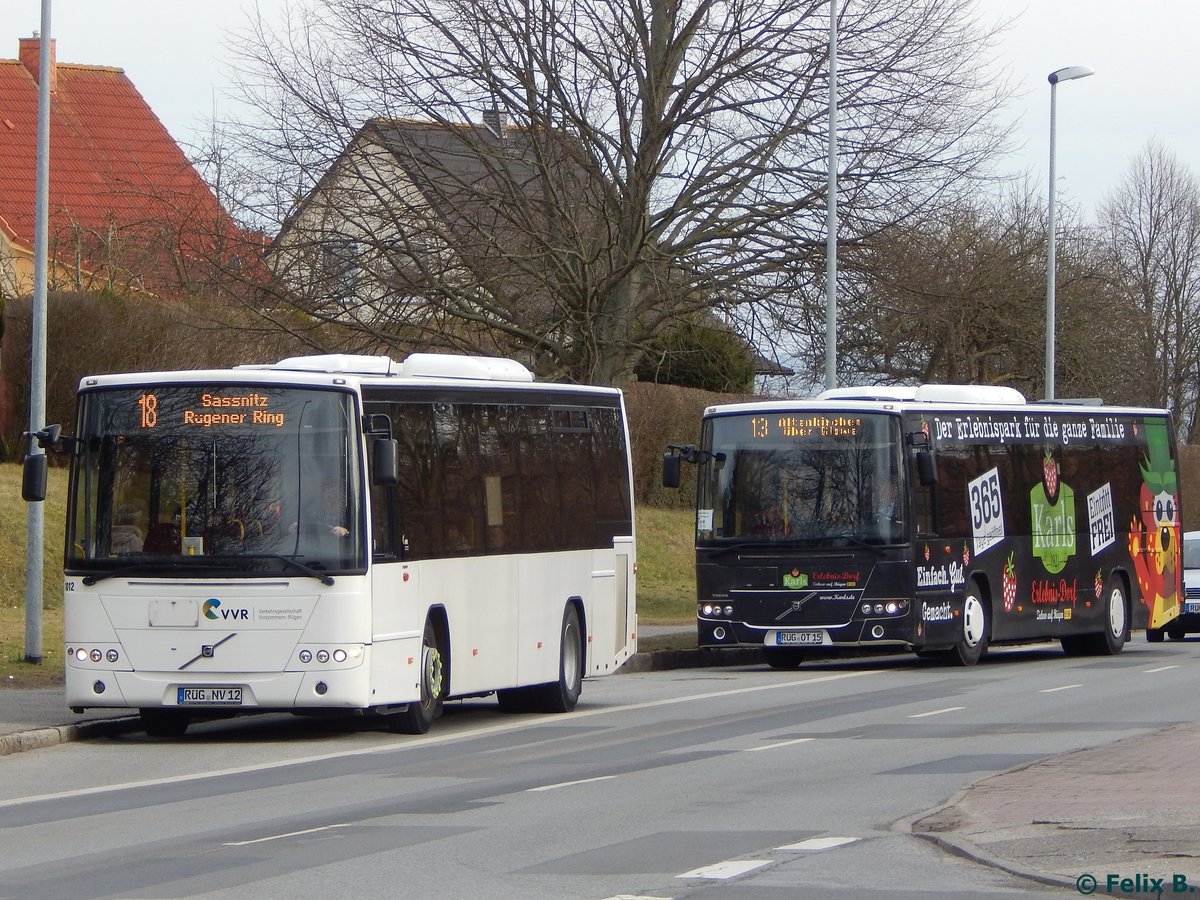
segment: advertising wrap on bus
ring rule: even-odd
[[[1013,391],[1002,396],[939,385],[935,402],[920,391],[883,399],[845,389],[813,401],[779,401],[711,407],[704,414],[699,445],[671,446],[664,475],[670,484],[682,458],[699,465],[696,531],[699,643],[705,647],[763,645],[770,663],[783,667],[799,664],[806,646],[903,648],[969,665],[979,660],[989,645],[1057,638],[1068,653],[1117,653],[1135,628],[1157,641],[1181,611],[1179,495],[1172,424],[1166,411],[1089,405],[1027,404]]]

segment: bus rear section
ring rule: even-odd
[[[665,481],[676,484],[679,459],[697,464],[696,568],[698,640],[705,647],[762,646],[771,665],[793,667],[816,648],[903,648],[972,666],[991,645],[1057,639],[1068,653],[1117,654],[1136,628],[1157,641],[1180,613],[1179,501],[1171,420],[1163,410],[1028,403],[1011,389],[943,385],[903,389],[841,389],[812,401],[782,401],[710,407],[703,418],[700,444],[669,448]]]

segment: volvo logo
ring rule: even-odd
[[[781,614],[776,617],[775,621],[780,621],[795,612],[800,611],[804,603],[814,595],[810,594],[802,598],[791,600],[789,608],[784,610]]]

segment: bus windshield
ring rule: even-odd
[[[68,572],[165,574],[266,575],[360,571],[365,569],[358,432],[352,394],[337,391],[229,384],[174,384],[82,392],[67,517],[66,566]]]
[[[702,440],[697,527],[697,544],[715,546],[735,542],[819,545],[822,540],[839,539],[875,545],[902,542],[908,534],[898,417],[856,413],[762,413],[716,416],[705,421]]]

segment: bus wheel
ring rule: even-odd
[[[150,709],[144,708],[139,710],[140,719],[143,729],[148,736],[155,737],[180,737],[185,733],[190,723],[190,715],[185,712],[169,709]]]
[[[765,647],[763,651],[765,661],[770,668],[784,670],[793,670],[800,667],[804,658],[804,651],[794,648],[775,648]]]
[[[409,734],[423,734],[428,731],[433,721],[441,715],[446,687],[445,670],[448,657],[444,657],[440,646],[437,632],[431,620],[427,620],[422,643],[420,671],[420,700],[409,703],[405,711],[390,715],[388,724],[393,732]]]
[[[534,710],[534,698],[531,689],[527,687],[497,690],[496,695],[498,705],[501,711],[507,713],[528,713]]]
[[[1167,636],[1173,641],[1181,641],[1185,639],[1186,633],[1184,629],[1171,627],[1167,629],[1166,632]]]
[[[1128,634],[1127,605],[1124,585],[1119,577],[1114,577],[1110,581],[1106,596],[1106,605],[1103,619],[1105,626],[1103,634],[1094,636],[1093,648],[1098,655],[1115,655],[1121,652],[1127,640]]]
[[[978,584],[973,581],[964,598],[959,639],[951,650],[949,657],[952,663],[964,666],[974,666],[985,653],[990,630],[989,613],[987,604],[982,597]]]
[[[581,631],[578,610],[574,604],[568,604],[563,616],[560,638],[559,676],[557,681],[537,686],[532,689],[535,708],[542,713],[565,713],[573,710],[581,693],[584,661],[582,648]]]

